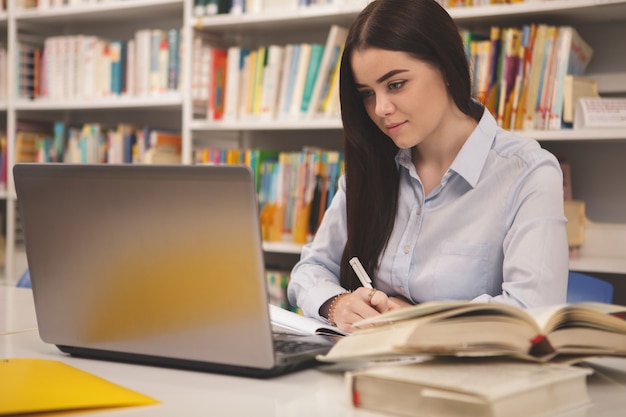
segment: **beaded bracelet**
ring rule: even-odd
[[[344,292],[334,297],[331,302],[328,311],[327,317],[329,322],[334,326],[336,326],[336,324],[334,320],[334,316],[336,305],[339,300],[345,296],[349,294],[349,292]]]

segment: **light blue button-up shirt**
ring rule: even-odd
[[[411,149],[400,150],[396,158],[400,175],[398,211],[394,227],[386,249],[379,259],[379,268],[374,281],[375,287],[390,296],[401,296],[415,303],[436,300],[468,300],[505,303],[525,307],[565,303],[568,271],[568,247],[563,202],[563,188],[562,173],[557,159],[532,139],[522,138],[500,128],[486,109],[480,122],[465,143],[437,187],[426,196],[411,157]],[[342,176],[336,194],[313,241],[303,248],[301,258],[292,271],[288,292],[290,302],[302,309],[305,315],[320,319],[319,308],[328,299],[344,291],[339,284],[339,266],[346,239],[346,213],[345,180]]]

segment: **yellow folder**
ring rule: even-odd
[[[42,359],[20,358],[0,359],[0,416],[6,415],[67,410],[105,408],[157,404],[157,400],[115,384],[87,372],[78,369],[59,361]]]

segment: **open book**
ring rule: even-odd
[[[321,361],[334,362],[357,360],[370,360],[407,355],[491,356],[508,356],[537,361],[549,361],[560,355],[559,360],[573,357],[602,355],[621,356],[626,355],[626,307],[600,303],[581,303],[526,310],[508,305],[459,301],[439,302],[429,302],[390,312],[355,323],[360,329],[339,340],[326,355],[319,357]]]
[[[271,321],[274,330],[278,332],[305,335],[345,336],[347,333],[334,326],[329,325],[318,320],[295,313],[271,304],[269,304]]]

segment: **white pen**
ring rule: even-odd
[[[357,276],[361,282],[364,288],[373,289],[372,281],[357,257],[354,257],[349,260],[349,262]]]

